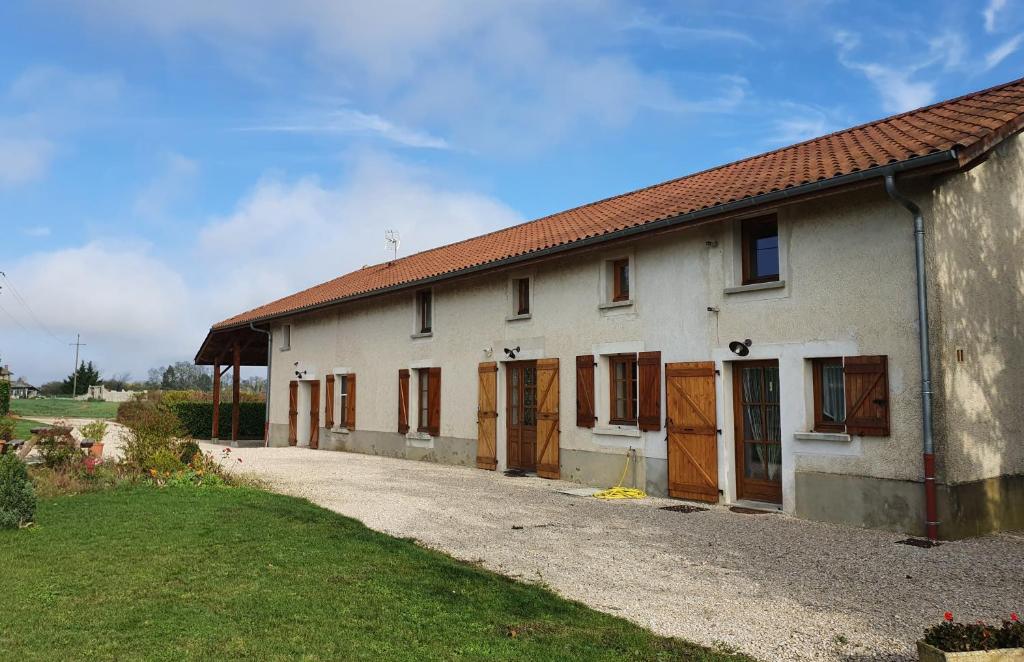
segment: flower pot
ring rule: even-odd
[[[104,445],[102,442],[94,442],[89,450],[90,456],[102,458]]]
[[[917,641],[917,648],[920,662],[1024,662],[1024,648],[1002,649],[983,651],[959,652],[944,652],[922,641]]]

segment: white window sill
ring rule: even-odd
[[[410,431],[405,435],[407,440],[414,441],[429,441],[434,438],[428,433],[419,431]]]
[[[592,433],[601,435],[627,437],[638,438],[641,436],[641,432],[637,427],[629,426],[619,426],[595,426]]]
[[[730,287],[724,289],[724,294],[732,294],[777,289],[785,288],[786,281],[781,279],[779,280],[761,283],[754,283],[745,285]]]
[[[289,346],[285,347],[281,347],[280,346],[279,351],[283,352],[290,351],[291,347]]]
[[[434,447],[434,438],[427,433],[415,431],[417,432],[410,432],[406,434],[407,446],[415,448],[425,448],[429,449]]]
[[[634,302],[633,298],[621,301],[612,301],[600,303],[598,307],[600,309],[610,309],[626,307],[632,306]]]
[[[343,427],[335,427],[331,429],[331,433],[338,434],[342,434],[346,435],[350,433],[350,429]]]
[[[418,339],[431,338],[433,334],[431,330],[430,332],[420,332],[411,334],[410,337],[412,339]]]
[[[505,318],[507,322],[511,322],[524,320],[528,320],[532,318],[532,313],[527,313],[525,314],[510,315]]]
[[[819,432],[795,432],[794,439],[802,441],[814,441],[837,442],[849,442],[853,439],[849,434],[841,433]]]

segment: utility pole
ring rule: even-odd
[[[72,372],[73,380],[73,387],[72,400],[77,396],[77,373],[79,365],[79,351],[81,346],[85,346],[85,344],[80,342],[80,333],[76,335],[76,342],[68,344],[75,347],[75,359],[73,373]]]

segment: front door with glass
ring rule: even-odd
[[[781,479],[782,456],[781,449],[780,405],[780,389],[778,361],[736,362],[733,367],[734,395],[734,412],[737,470],[737,498],[780,504],[782,500]]]
[[[537,407],[537,371],[536,362],[531,361],[511,362],[506,364],[507,386],[507,419],[508,464],[509,468],[533,471],[536,467]]]

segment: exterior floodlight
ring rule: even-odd
[[[752,344],[752,339],[746,339],[743,341],[731,341],[728,346],[731,351],[738,356],[743,357],[747,356],[749,353],[749,348]]]

